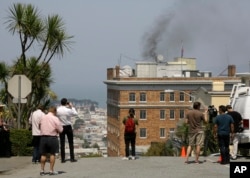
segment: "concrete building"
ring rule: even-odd
[[[126,66],[126,75],[124,75],[124,69],[119,66],[107,69],[107,80],[103,82],[107,85],[107,152],[108,156],[125,156],[124,131],[124,127],[122,123],[123,118],[127,116],[129,108],[133,107],[136,113],[135,115],[139,122],[139,127],[137,128],[136,149],[137,152],[146,152],[152,142],[165,142],[173,132],[175,132],[176,126],[179,121],[183,120],[187,112],[192,106],[192,101],[196,100],[201,102],[204,108],[213,105],[217,106],[221,104],[228,104],[230,93],[233,85],[242,81],[240,78],[235,76],[235,66],[229,66],[228,76],[222,76],[212,77],[211,72],[201,72],[196,69],[196,59],[192,58],[177,58],[172,62],[137,62],[135,70]]]

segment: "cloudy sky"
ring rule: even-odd
[[[197,68],[202,71],[209,71],[213,72],[213,77],[219,75],[226,69],[229,64],[235,64],[237,72],[249,72],[250,68],[250,40],[249,36],[250,32],[250,0],[104,0],[76,0],[72,1],[66,0],[1,0],[0,5],[0,60],[11,64],[13,60],[20,55],[20,48],[17,36],[13,36],[7,31],[5,22],[8,15],[8,8],[17,2],[28,3],[32,4],[40,10],[41,15],[46,16],[52,14],[57,14],[62,17],[66,25],[67,33],[74,36],[72,48],[62,59],[54,58],[52,64],[54,83],[51,88],[58,94],[59,98],[64,97],[82,99],[90,99],[99,102],[101,107],[106,107],[106,86],[103,82],[106,78],[106,69],[119,64],[122,66],[127,65],[134,67],[136,61],[153,61],[154,56],[159,54],[163,55],[165,61],[172,61],[174,57],[181,56],[181,48],[183,45],[184,51],[184,57],[191,57],[197,59]]]

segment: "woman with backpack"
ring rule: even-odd
[[[125,152],[126,156],[122,159],[125,160],[129,160],[129,159],[135,160],[135,152],[136,134],[136,125],[138,125],[138,120],[134,118],[135,112],[136,111],[132,108],[130,108],[129,111],[129,115],[127,116],[123,119],[123,123],[125,127],[124,133],[125,147]],[[132,157],[130,158],[129,149],[130,143],[131,145],[132,153]]]

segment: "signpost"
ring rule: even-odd
[[[29,95],[31,91],[31,81],[24,75],[14,75],[8,82],[8,92],[14,97],[13,99],[13,103],[18,103],[18,129],[20,129],[20,111],[21,103],[26,103],[27,101],[26,97],[27,97],[28,93]]]

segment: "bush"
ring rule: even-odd
[[[30,131],[26,129],[11,129],[10,132],[11,150],[13,156],[31,156],[32,154],[32,148],[33,150],[32,143],[32,136],[31,131]]]

